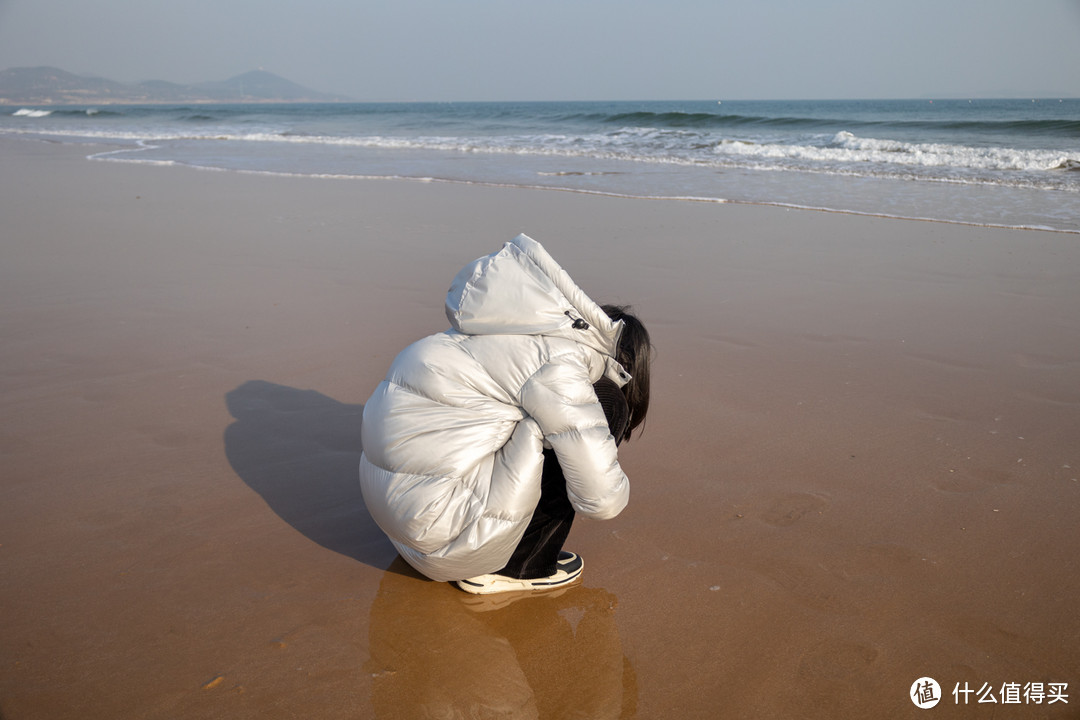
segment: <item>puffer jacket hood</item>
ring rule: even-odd
[[[471,335],[507,334],[512,335],[541,335],[566,338],[593,348],[608,360],[605,375],[622,387],[630,380],[629,374],[614,360],[624,323],[610,319],[600,306],[588,297],[540,244],[525,234],[521,234],[505,244],[501,251],[478,259],[465,266],[454,279],[446,299],[446,315],[454,330]]]

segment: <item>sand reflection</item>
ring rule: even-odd
[[[372,701],[378,718],[565,718],[631,718],[636,716],[637,690],[633,669],[624,654],[615,621],[616,597],[602,589],[579,586],[543,595],[485,598],[468,595],[445,583],[429,582],[413,572],[400,558],[386,571],[371,609],[369,671],[373,678]]]

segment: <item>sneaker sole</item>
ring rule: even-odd
[[[576,556],[571,556],[576,566],[572,571],[566,572],[560,568],[555,575],[542,578],[530,579],[518,579],[493,574],[483,575],[477,577],[455,581],[454,584],[462,590],[471,594],[480,595],[521,591],[536,591],[557,588],[567,586],[580,578],[583,570],[583,562]]]

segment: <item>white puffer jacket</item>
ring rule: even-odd
[[[470,263],[455,277],[446,299],[446,312],[453,329],[418,341],[401,352],[365,406],[363,415],[360,483],[368,511],[410,565],[433,580],[456,580],[496,571],[504,567],[521,538],[539,499],[543,447],[552,447],[565,474],[569,499],[577,512],[602,520],[617,515],[628,502],[629,483],[618,463],[615,443],[592,385],[605,375],[622,387],[630,378],[614,357],[623,323],[611,321],[599,306],[585,295],[538,242],[521,234],[498,252]]]

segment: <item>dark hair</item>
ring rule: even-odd
[[[649,406],[650,390],[650,371],[652,347],[648,331],[636,316],[631,313],[631,306],[602,305],[602,309],[612,320],[622,321],[624,325],[615,358],[631,376],[631,380],[622,389],[627,401],[630,416],[625,433],[621,440],[628,441],[632,431],[645,421]]]

